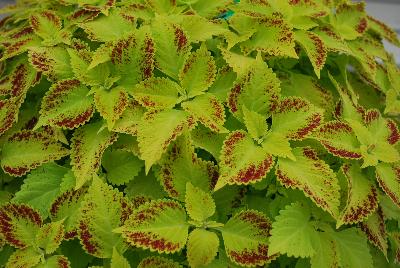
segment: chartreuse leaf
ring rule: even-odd
[[[36,266],[34,267],[37,268],[70,268],[71,266],[70,262],[65,256],[61,255],[56,255],[49,257],[43,264],[43,262]]]
[[[35,250],[31,247],[21,250],[16,250],[10,257],[7,262],[5,266],[5,268],[25,267],[29,268],[34,267],[38,264],[39,264],[42,258],[42,255],[40,254]]]
[[[27,51],[31,47],[39,46],[41,44],[41,40],[32,30],[31,26],[25,26],[27,27],[19,28],[16,32],[15,30],[8,33],[2,30],[2,37],[1,39],[4,49],[0,58],[1,61],[17,56]]]
[[[296,148],[292,151],[296,159],[295,161],[283,158],[279,158],[276,169],[276,174],[279,181],[286,187],[295,188],[302,190],[306,196],[310,198],[320,207],[329,213],[335,218],[338,216],[339,211],[340,189],[338,181],[334,172],[323,160],[319,159],[316,151],[309,147],[304,147],[302,148]]]
[[[80,24],[80,27],[87,33],[89,38],[94,41],[99,41],[104,42],[117,40],[124,36],[128,35],[129,33],[134,32],[136,27],[136,23],[135,18],[127,14],[123,14],[122,10],[118,9],[113,9],[108,16],[101,15],[94,20]]]
[[[188,34],[189,38],[192,42],[199,42],[208,40],[215,36],[221,35],[228,32],[227,25],[222,21],[218,20],[212,21],[198,15],[192,15],[190,16],[183,16],[178,18],[182,19],[178,22],[182,27]]]
[[[280,81],[273,72],[260,58],[255,62],[254,62],[244,74],[240,76],[228,95],[228,106],[234,114],[241,118],[242,116],[242,107],[245,106],[250,110],[262,114],[269,114],[272,107],[276,103],[279,96],[280,88]]]
[[[173,253],[181,250],[185,246],[188,234],[188,225],[186,222],[186,214],[184,208],[176,201],[162,199],[146,203],[135,210],[133,212],[123,226],[115,231],[122,232],[122,235],[131,245],[154,251],[161,253]]]
[[[60,46],[56,46],[54,47],[30,47],[28,55],[29,55],[29,61],[34,68],[39,72],[41,72],[46,75],[49,80],[54,81],[71,78],[75,76],[69,63],[70,61],[70,57],[66,49]]]
[[[36,240],[35,245],[38,249],[42,249],[44,250],[46,254],[51,254],[56,251],[56,250],[64,239],[64,231],[63,220],[53,222],[43,225],[39,231],[36,236]]]
[[[182,266],[175,262],[169,259],[162,257],[156,256],[152,256],[154,257],[148,257],[142,260],[139,264],[137,268],[182,268]]]
[[[379,35],[395,45],[400,46],[400,41],[399,41],[397,33],[387,25],[381,21],[369,15],[367,15],[368,24],[368,28],[375,32]]]
[[[217,235],[213,232],[202,229],[194,229],[189,235],[187,245],[187,256],[190,267],[202,267],[211,263],[217,254],[219,245],[219,239]]]
[[[103,182],[98,178],[94,178],[92,183],[84,200],[81,205],[79,220],[79,229],[78,233],[80,241],[84,249],[91,255],[101,258],[110,258],[112,255],[114,247],[119,250],[123,249],[124,245],[122,237],[120,235],[113,232],[114,229],[120,227],[128,217],[132,211],[132,209],[127,199],[124,198],[122,193]]]
[[[400,208],[400,164],[398,163],[393,164],[383,163],[379,163],[376,167],[376,177],[378,182],[380,186],[391,200]]]
[[[227,63],[230,68],[239,76],[241,76],[247,73],[251,66],[252,66],[256,63],[256,59],[252,58],[253,57],[246,56],[221,48],[221,53],[224,59]],[[210,90],[215,86],[213,85]],[[234,83],[234,77],[232,79]],[[218,75],[217,77],[217,82],[218,80]],[[226,98],[226,96],[223,97]]]
[[[243,119],[245,124],[248,131],[248,132],[255,141],[258,141],[267,134],[268,130],[268,126],[266,122],[266,117],[256,112],[250,110],[245,107],[247,106],[242,106],[243,112]]]
[[[303,139],[320,125],[323,120],[323,110],[313,105],[305,99],[298,97],[287,97],[280,101],[276,108],[272,112],[272,121],[271,132],[275,132],[293,140],[299,140]]]
[[[56,200],[51,204],[50,213],[50,218],[53,222],[63,220],[65,231],[65,239],[69,239],[74,238],[77,234],[78,228],[77,230],[78,224],[79,211],[82,202],[86,194],[87,188],[83,187],[78,190],[73,190],[74,186],[72,188],[68,189],[58,196]]]
[[[71,129],[78,127],[88,121],[92,117],[94,110],[92,97],[86,95],[89,93],[89,89],[77,80],[62,80],[55,84],[54,83],[42,100],[39,121],[35,127],[36,129],[43,125],[48,125]]]
[[[215,212],[215,204],[213,199],[210,193],[206,192],[199,188],[195,187],[189,182],[186,185],[185,204],[187,213],[192,219],[196,221],[203,222],[208,218],[212,216]]]
[[[73,136],[71,146],[71,161],[72,169],[76,178],[76,184],[75,188],[78,189],[83,186],[86,182],[90,180],[97,171],[100,166],[101,158],[108,146],[115,142],[118,136],[114,133],[112,133],[104,129],[99,132],[103,122],[88,124],[76,130]]]
[[[316,33],[300,30],[295,32],[294,36],[296,41],[303,47],[313,66],[316,74],[319,79],[320,77],[320,72],[324,66],[327,56],[328,52],[324,42]]]
[[[341,121],[331,121],[321,125],[312,135],[312,137],[319,141],[325,148],[330,153],[341,158],[354,159],[358,159],[362,157],[360,149],[360,144],[353,130],[349,124],[345,122]]]
[[[256,145],[248,133],[241,131],[233,131],[226,139],[222,148],[220,159],[220,175],[217,183],[215,187],[215,191],[227,184],[231,185],[236,184],[248,184],[257,182],[263,179],[272,167],[274,162],[273,158],[261,147]]]
[[[314,254],[311,258],[310,262],[312,268],[334,268],[339,267],[338,249],[335,240],[328,234],[323,232],[319,232],[315,238],[313,242],[313,248],[317,249]]]
[[[21,176],[25,174],[29,171],[45,163],[57,160],[69,154],[69,150],[63,147],[62,144],[52,137],[50,133],[44,131],[36,132],[28,130],[24,130],[16,133],[9,138],[7,143],[5,143],[2,149],[2,153],[1,166],[5,172],[13,176]]]
[[[114,248],[113,251],[111,261],[111,268],[131,268],[131,267],[128,261],[118,252],[116,248]]]
[[[354,228],[349,228],[335,233],[333,237],[337,244],[339,255],[339,262],[341,267],[347,267],[351,268],[360,267],[370,268],[374,267],[373,264],[372,258],[370,254],[366,238],[358,229]]]
[[[361,229],[366,235],[369,241],[374,245],[381,250],[383,254],[387,257],[388,244],[387,239],[387,235],[384,216],[381,208],[379,206],[378,209],[363,222],[361,224]]]
[[[347,200],[346,205],[342,211],[340,217],[337,222],[337,226],[341,226],[343,224],[350,224],[360,222],[372,214],[376,209],[378,205],[377,194],[377,189],[373,184],[363,172],[356,162],[351,164],[344,164],[341,169],[341,173],[344,175],[347,180]]]
[[[205,45],[202,45],[199,49],[193,52],[187,57],[181,70],[180,69],[179,77],[181,85],[185,90],[188,98],[190,98],[201,94],[205,92],[211,85],[214,82],[216,74],[216,66],[213,58]]]
[[[154,37],[155,47],[155,59],[157,64],[157,68],[172,78],[177,79],[187,57],[190,52],[190,46],[187,34],[184,31],[179,25],[171,23],[165,17],[157,16],[156,17],[152,24],[152,36]]]
[[[140,31],[137,31],[125,38],[121,39],[114,43],[111,49],[110,58],[116,69],[117,74],[120,78],[118,84],[124,88],[128,89],[134,86],[139,82],[144,79],[150,78],[152,76],[155,62],[155,44],[149,29],[143,27]]]
[[[199,125],[189,133],[192,141],[195,146],[203,149],[207,151],[213,155],[216,159],[219,159],[220,152],[227,134],[223,133],[216,133],[209,129],[201,125]]]
[[[166,150],[171,142],[175,140],[179,136],[194,125],[193,119],[191,115],[184,111],[178,110],[166,110],[162,111],[156,111],[147,113],[139,124],[138,133],[138,137],[139,147],[142,159],[145,160],[146,172],[148,172],[152,165],[158,161]]]
[[[48,10],[40,12],[32,14],[30,17],[30,23],[35,33],[43,39],[42,44],[47,45],[55,45],[64,41],[68,41],[68,37],[69,32],[61,31],[62,25],[62,20],[55,12]]]
[[[95,91],[94,97],[94,101],[96,108],[99,112],[102,117],[107,121],[108,129],[111,131],[115,123],[120,117],[128,104],[128,95],[124,88],[116,87],[109,90],[101,89]]]
[[[20,191],[18,191],[12,201],[16,203],[21,203],[29,205],[33,208],[38,210],[45,219],[49,214],[49,210],[53,201],[57,198],[60,193],[60,185],[64,176],[68,171],[68,169],[64,167],[59,166],[53,163],[48,163],[34,170],[28,175],[23,184]]]
[[[272,132],[270,131],[263,137],[261,145],[265,150],[268,153],[272,155],[282,157],[286,157],[292,160],[295,160],[295,157],[292,152],[292,148],[291,147],[288,139],[282,134],[278,132]]]
[[[339,34],[334,31],[332,27],[325,25],[312,30],[314,31],[312,32],[316,33],[323,42],[329,52],[343,52],[347,54],[351,54],[351,52],[347,44],[344,40]]]
[[[120,117],[114,124],[113,131],[120,133],[130,134],[131,135],[136,136],[137,134],[138,125],[144,115],[146,111],[146,109],[136,101],[134,100],[129,100],[127,106],[124,111]]]
[[[38,212],[30,207],[26,205],[22,204],[7,204],[0,207],[0,231],[5,241],[14,247],[19,248],[25,248],[29,246],[33,246],[36,239],[36,235],[40,229],[43,223],[42,218]]]
[[[367,19],[364,8],[366,4],[361,2],[359,3],[346,3],[344,2],[337,7],[335,16],[330,16],[331,22],[335,29],[344,39],[349,40],[353,40],[362,35],[367,28],[367,23],[368,25]]]
[[[136,85],[130,92],[137,101],[143,106],[149,109],[161,109],[172,108],[179,102],[180,98],[179,93],[183,92],[183,89],[175,82],[169,79],[165,78],[157,77],[153,77],[145,80]]]
[[[181,136],[173,143],[165,154],[161,159],[159,163],[160,167],[158,174],[157,174],[161,184],[170,197],[175,198],[184,202],[187,188],[187,183],[190,182],[197,189],[207,192],[211,189],[212,184],[218,176],[218,172],[216,166],[211,162],[200,159],[197,155],[194,150],[195,149],[189,138],[185,136]]]
[[[269,256],[279,253],[285,253],[289,256],[300,257],[309,257],[314,255],[316,251],[313,246],[314,241],[316,241],[318,233],[310,221],[311,217],[311,213],[309,208],[299,203],[293,203],[280,211],[280,215],[275,218],[275,221],[272,225],[271,236],[269,240]]]
[[[214,96],[207,93],[197,97],[192,100],[182,103],[182,108],[188,112],[196,119],[209,128],[215,132],[220,133],[225,133],[229,131],[223,126],[225,122],[225,109],[222,103]]]
[[[271,255],[267,242],[270,235],[271,225],[270,220],[261,213],[253,210],[245,210],[247,211],[242,211],[233,216],[221,229],[223,239],[226,253],[231,260],[238,265],[249,266],[264,265],[276,257]]]
[[[211,18],[220,15],[220,10],[224,10],[230,5],[232,5],[232,1],[226,0],[218,0],[207,3],[202,1],[197,1],[190,5],[196,12],[197,13],[202,16]]]
[[[121,150],[109,150],[104,153],[102,160],[102,165],[107,173],[107,180],[111,183],[115,185],[122,185],[127,183],[139,174],[140,171],[144,165],[143,161],[133,154],[129,152]]]

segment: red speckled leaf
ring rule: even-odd
[[[392,29],[384,23],[381,21],[373,17],[368,15],[367,17],[368,21],[368,28],[377,33],[382,37],[394,44],[398,46],[400,46],[400,42],[398,38],[398,34]]]
[[[39,37],[35,35],[33,29],[29,26],[25,26],[27,27],[17,29],[17,31],[13,31],[4,36],[5,38],[0,41],[4,48],[4,51],[0,55],[1,56],[0,61],[11,58],[15,56],[19,55],[27,51],[31,47],[40,45],[41,41]]]
[[[92,11],[84,9],[78,9],[70,14],[67,18],[66,23],[73,24],[77,24],[87,22],[92,20],[96,18],[100,13],[99,11]]]
[[[220,159],[220,176],[214,189],[219,189],[225,185],[242,184],[246,185],[251,183],[255,183],[263,179],[273,166],[274,162],[273,158],[261,147],[256,145],[248,133],[241,131],[233,131],[226,139],[222,148]]]
[[[96,91],[94,95],[94,99],[96,108],[99,112],[102,117],[107,121],[108,129],[111,130],[116,122],[120,117],[124,111],[128,104],[128,95],[126,91],[119,87],[117,87],[112,89],[108,90],[101,89]]]
[[[45,163],[59,159],[65,156],[69,155],[69,150],[63,147],[62,144],[57,141],[51,133],[43,131],[41,132],[36,132],[28,130],[24,130],[16,133],[9,138],[7,142],[3,146],[2,153],[1,166],[5,172],[13,176],[20,176],[24,175],[29,171]]]
[[[370,216],[376,209],[378,205],[377,194],[377,189],[369,179],[367,175],[363,173],[363,171],[357,163],[352,164],[344,164],[342,167],[339,175],[342,176],[343,175],[347,180],[348,187],[347,188],[347,196],[346,205],[342,211],[340,217],[337,222],[338,227],[344,224],[351,224],[361,222],[366,218]]]
[[[110,9],[115,6],[116,0],[98,0],[94,1],[90,0],[80,0],[79,2],[81,6],[83,6],[84,9],[92,11],[100,11],[105,14],[107,15],[109,10]]]
[[[241,211],[230,219],[221,230],[226,252],[228,256],[234,263],[248,267],[257,266],[262,266],[276,258],[276,255],[268,256],[268,246],[267,242],[270,235],[271,225],[271,221],[261,213],[253,210],[247,210],[245,211]]]
[[[360,144],[355,135],[352,129],[348,123],[340,121],[331,121],[324,124],[320,127],[313,133],[313,137],[319,141],[330,153],[341,158],[354,159],[358,159],[362,157],[360,150]]]
[[[93,99],[91,96],[87,96],[89,89],[77,80],[64,80],[54,84],[53,84],[42,100],[39,121],[36,128],[43,125],[49,125],[63,128],[72,129],[84,124],[85,123],[90,120],[94,112]]]
[[[64,239],[64,229],[63,220],[59,220],[61,221],[51,222],[43,225],[39,231],[36,235],[36,238],[35,245],[39,248],[44,250],[46,254],[50,254],[54,253]]]
[[[160,181],[168,195],[173,198],[183,201],[185,200],[186,186],[187,182],[191,182],[194,186],[199,188],[206,192],[210,191],[218,176],[218,171],[215,165],[211,162],[205,161],[197,157],[190,139],[186,136],[182,136],[177,139],[170,147],[166,153],[160,161],[160,167],[158,175]]]
[[[376,177],[378,182],[380,186],[388,196],[393,202],[395,204],[400,208],[400,164],[398,163],[393,164],[383,163],[379,163],[376,167]]]
[[[39,230],[42,225],[42,219],[39,213],[30,207],[26,205],[22,204],[6,204],[0,208],[0,231],[5,240],[11,245],[17,248],[25,248],[29,246],[33,246],[36,238],[35,239],[36,234]]]
[[[361,226],[361,230],[366,234],[369,241],[374,245],[380,249],[387,258],[388,243],[387,245],[387,234],[385,225],[385,221],[382,210],[379,206],[378,209],[364,221],[360,224]]]
[[[137,268],[182,268],[182,266],[175,262],[169,259],[163,257],[155,256],[153,257],[148,257],[142,260],[139,264]]]
[[[71,161],[72,169],[76,178],[76,184],[75,188],[78,189],[88,181],[90,181],[93,176],[99,169],[102,156],[107,147],[117,140],[118,135],[109,131],[104,129],[99,132],[102,126],[102,122],[96,122],[98,123],[86,124],[85,126],[81,127],[74,132],[71,144]]]
[[[16,97],[4,100],[0,100],[0,135],[7,131],[7,130],[11,128],[16,121],[18,117],[19,108],[20,104],[20,98]]]
[[[288,139],[297,140],[303,139],[319,126],[323,120],[323,110],[315,106],[303,98],[297,97],[289,97],[280,101],[278,105],[272,110],[272,122],[271,131],[275,132],[287,137]]]
[[[353,40],[360,36],[367,30],[368,22],[365,11],[365,2],[360,2],[358,3],[343,3],[339,5],[336,9],[336,16],[333,18],[332,23],[335,29],[344,39],[349,40]]]
[[[164,199],[146,203],[135,210],[120,230],[124,238],[133,246],[139,247],[162,253],[173,253],[181,250],[185,246],[188,235],[188,225],[186,222],[186,214],[184,209],[178,202]]]
[[[120,117],[115,123],[113,129],[113,131],[120,133],[131,134],[129,135],[135,136],[137,135],[138,127],[138,125],[144,115],[146,111],[146,109],[140,105],[137,101],[131,100],[128,103],[126,108]]]
[[[9,258],[5,267],[6,268],[16,268],[16,267],[20,268],[24,268],[37,267],[37,264],[39,264],[42,258],[42,255],[37,252],[33,247],[29,247],[27,248],[22,250],[18,250],[14,251]]]
[[[68,32],[61,31],[62,27],[62,20],[55,12],[48,10],[40,12],[35,13],[30,16],[30,24],[36,34],[36,35],[40,36],[43,40],[42,44],[49,45],[55,45],[64,41],[66,41],[69,36]]]
[[[113,232],[117,228],[121,226],[127,219],[132,212],[132,207],[128,200],[124,198],[122,193],[103,182],[99,178],[95,178],[84,199],[81,204],[78,228],[79,228],[78,235],[81,243],[86,252],[99,258],[110,258],[112,255],[114,246],[119,251],[125,246],[121,235]]]
[[[279,158],[276,169],[276,174],[278,179],[284,186],[302,190],[304,194],[313,200],[315,204],[332,215],[335,219],[338,215],[339,211],[340,189],[337,177],[333,170],[323,160],[319,159],[317,154],[311,147],[305,147],[303,148],[297,148],[293,149],[293,153],[296,159],[296,161],[286,158]]]
[[[219,133],[226,133],[229,131],[224,127],[225,119],[225,109],[222,103],[213,95],[207,93],[197,97],[190,101],[184,102],[182,105],[183,109],[187,111],[205,126],[209,128],[213,131]]]
[[[318,78],[320,77],[320,72],[324,66],[326,61],[328,52],[325,44],[322,40],[316,33],[299,30],[295,32],[295,40],[302,46],[310,60],[314,68],[314,70]]]
[[[50,268],[48,267],[55,268],[68,268],[72,267],[69,265],[71,265],[69,261],[66,256],[60,255],[55,255],[50,257],[44,262],[34,267],[37,268]]]
[[[82,189],[76,190],[70,189],[64,192],[55,200],[51,206],[50,211],[50,217],[52,221],[58,221],[64,219],[65,233],[64,239],[72,239],[76,237],[78,228],[78,220],[79,210],[82,201],[86,193],[87,189],[83,187]]]

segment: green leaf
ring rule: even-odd
[[[130,264],[129,263],[116,249],[115,247],[113,250],[111,261],[111,268],[131,268]]]
[[[243,184],[245,185],[257,182],[263,179],[272,167],[274,162],[273,158],[261,147],[256,145],[248,133],[241,131],[235,131],[228,136],[224,142],[220,158],[220,174],[215,190],[217,190],[227,184],[231,185],[236,184]]]
[[[186,185],[185,203],[186,210],[191,219],[201,222],[203,222],[210,217],[215,213],[215,204],[213,199],[210,193],[206,192],[199,188],[195,187],[189,182]]]
[[[318,238],[318,234],[310,220],[311,220],[311,213],[309,208],[299,203],[293,203],[280,211],[280,215],[275,218],[275,221],[272,225],[271,236],[269,240],[269,256],[278,253],[284,254],[285,252],[288,256],[301,257],[309,257],[314,255],[316,251],[313,244]]]
[[[400,46],[400,41],[399,41],[397,33],[383,22],[369,15],[367,15],[368,24],[368,28],[375,32],[379,35],[395,45]]]
[[[112,255],[114,247],[120,251],[124,247],[124,243],[120,234],[113,233],[113,230],[121,226],[132,212],[132,209],[128,201],[124,198],[122,193],[103,182],[99,178],[94,178],[92,184],[84,200],[81,205],[79,220],[79,239],[85,251],[94,256],[101,258],[110,258]]]
[[[358,229],[354,228],[350,228],[339,232],[335,233],[333,237],[337,244],[338,249],[339,253],[340,266],[346,268],[354,268],[358,267],[373,268],[372,258],[370,254],[366,238],[362,235]]]
[[[295,32],[294,36],[296,41],[302,46],[310,60],[314,68],[314,70],[318,78],[320,78],[320,72],[324,66],[326,61],[328,52],[325,44],[323,41],[316,33],[299,30]]]
[[[123,14],[122,10],[117,9],[113,9],[108,16],[102,15],[98,17],[94,20],[80,24],[80,27],[87,33],[89,38],[94,41],[98,41],[102,42],[113,41],[117,40],[124,36],[128,35],[130,33],[135,31],[136,26],[136,22],[134,18],[127,14]]]
[[[378,209],[363,222],[361,224],[361,229],[366,235],[369,241],[374,245],[381,250],[385,257],[387,258],[388,245],[387,238],[387,234],[385,224],[385,219],[381,208],[379,206]]]
[[[59,43],[68,38],[68,32],[61,32],[62,24],[62,20],[55,12],[48,10],[39,13],[35,13],[30,16],[30,23],[35,33],[39,36],[44,40],[42,44],[50,45],[54,45]]]
[[[41,261],[42,255],[37,252],[37,251],[30,247],[22,250],[16,250],[10,257],[5,267],[5,268],[9,268],[22,267],[27,268],[36,267],[37,264]]]
[[[335,219],[338,215],[340,202],[340,189],[337,177],[333,170],[324,161],[320,159],[315,151],[309,147],[305,147],[301,148],[296,148],[292,151],[296,159],[295,161],[289,159],[279,158],[276,169],[276,174],[278,179],[284,186],[302,190],[306,196],[312,199],[315,204],[332,215]]]
[[[319,141],[325,148],[330,153],[341,158],[354,159],[358,159],[362,157],[360,149],[360,144],[355,135],[354,131],[348,123],[341,121],[331,121],[322,125],[313,133],[312,137]]]
[[[10,137],[3,147],[2,152],[1,166],[5,172],[13,176],[20,176],[24,175],[31,170],[45,163],[57,160],[69,154],[69,150],[65,148],[56,140],[51,135],[51,133],[43,131],[39,132],[36,132],[28,130],[24,130],[16,133]]]
[[[233,216],[221,229],[222,236],[224,241],[225,249],[227,255],[235,264],[246,266],[262,266],[276,257],[277,256],[271,256],[268,244],[267,243],[269,235],[270,237],[271,224],[268,218],[263,215],[263,214],[253,210],[245,210],[247,211],[242,211]]]
[[[43,262],[36,266],[34,267],[37,268],[70,268],[71,266],[70,262],[65,256],[61,255],[56,255],[49,257],[43,264]]]
[[[378,182],[380,186],[391,200],[395,204],[400,208],[400,163],[391,164],[383,163],[379,163],[376,167],[376,177]]]
[[[373,183],[369,180],[367,175],[362,173],[364,172],[361,169],[355,162],[354,164],[344,164],[341,169],[342,174],[344,175],[347,180],[347,196],[347,200],[346,205],[342,211],[340,217],[337,222],[338,227],[344,224],[350,224],[354,223],[361,222],[375,211],[378,205],[377,194],[377,190]]]
[[[283,135],[279,133],[275,132],[268,132],[266,136],[262,139],[262,143],[261,144],[265,151],[270,154],[276,156],[282,157],[286,157],[294,161],[295,157],[292,152],[292,148],[291,147],[288,139]]]
[[[49,80],[54,81],[71,78],[75,75],[74,74],[70,65],[70,57],[66,49],[60,46],[54,47],[30,47],[28,55],[30,64],[39,72],[41,72],[46,75]]]
[[[220,14],[220,10],[224,10],[230,5],[232,5],[232,1],[226,0],[214,0],[216,1],[209,2],[207,3],[203,1],[197,1],[190,6],[201,16],[212,18]]]
[[[123,237],[133,246],[139,247],[162,253],[173,253],[181,250],[185,246],[188,234],[188,226],[186,222],[186,214],[184,209],[178,202],[169,200],[159,200],[155,201],[152,201],[141,206],[133,212],[122,228],[120,228]]]
[[[213,232],[208,231],[203,229],[194,229],[189,235],[187,245],[187,256],[190,267],[202,267],[211,263],[216,256],[218,251],[219,243],[219,239],[217,235]]]
[[[218,175],[217,167],[211,162],[203,160],[198,157],[189,138],[184,136],[178,138],[170,147],[166,153],[160,161],[160,168],[158,174],[157,173],[160,182],[170,197],[183,201],[185,200],[186,191],[188,182],[205,192],[210,191],[213,183]]]
[[[316,250],[315,253],[311,258],[311,268],[335,268],[339,267],[338,250],[336,243],[329,234],[323,232],[319,232],[317,236],[315,237],[315,241],[313,241],[313,246]]]
[[[130,92],[139,103],[143,106],[149,109],[162,109],[173,108],[180,100],[179,94],[183,91],[181,87],[175,82],[169,79],[165,78],[157,77],[153,77],[145,80],[135,86],[131,92]]]
[[[139,174],[140,171],[144,165],[143,161],[131,153],[121,150],[109,150],[104,153],[102,160],[102,165],[105,169],[107,173],[107,180],[111,183],[115,185],[122,185],[127,183]]]
[[[182,268],[182,266],[175,262],[169,259],[162,257],[156,256],[152,256],[154,257],[148,257],[142,260],[139,264],[137,268]]]
[[[155,50],[156,52],[155,57],[157,64],[157,68],[163,72],[167,75],[177,80],[178,79],[178,75],[190,51],[190,46],[187,34],[184,31],[179,25],[171,23],[165,17],[157,16],[153,22],[152,27],[152,34],[155,38]]]
[[[202,45],[199,49],[193,52],[187,57],[181,70],[180,69],[179,77],[181,85],[185,90],[188,98],[190,98],[201,94],[205,92],[211,85],[214,82],[216,74],[216,66],[213,58],[211,54],[207,49],[206,45]]]
[[[227,135],[224,133],[216,133],[205,127],[201,125],[200,125],[190,132],[190,136],[194,145],[207,151],[212,154],[215,158],[215,159],[219,159],[219,157],[223,144],[224,140],[225,140]]]
[[[86,182],[90,180],[100,167],[101,157],[106,149],[117,139],[117,134],[111,133],[104,129],[99,133],[102,123],[98,121],[98,123],[87,124],[74,132],[71,145],[71,161],[72,169],[76,178],[76,184],[75,188],[78,189],[83,186]]]
[[[329,52],[343,52],[347,54],[351,54],[351,50],[349,48],[347,44],[344,40],[341,35],[337,34],[332,27],[328,26],[329,25],[324,25],[324,26],[313,29],[313,32],[318,35],[321,40],[322,40],[326,47]]]
[[[368,25],[367,19],[364,8],[366,3],[346,3],[344,2],[337,7],[335,16],[331,16],[331,22],[335,29],[344,39],[349,40],[353,40],[362,35],[367,29],[367,23]]]
[[[22,204],[7,204],[0,207],[0,233],[4,238],[6,242],[15,247],[22,249],[34,245],[37,233],[42,225],[43,221],[40,215],[37,211],[26,205]]]
[[[139,124],[138,133],[138,139],[141,156],[142,159],[145,160],[146,172],[148,172],[152,165],[158,161],[166,150],[171,142],[175,140],[179,136],[194,125],[193,118],[187,112],[178,110],[165,110],[163,111],[156,111],[147,113]]]
[[[146,111],[147,110],[143,107],[137,102],[133,100],[129,100],[127,105],[124,111],[120,117],[114,124],[113,131],[120,133],[131,134],[129,135],[135,136],[137,135],[138,125],[144,115]]]
[[[227,25],[223,21],[219,20],[208,20],[201,16],[197,15],[192,15],[190,16],[182,16],[180,21],[178,22],[187,33],[191,42],[200,42],[212,39],[213,36],[218,36],[228,32]],[[198,2],[200,1],[195,1]],[[219,1],[214,1],[217,2]]]
[[[267,65],[259,59],[241,76],[240,76],[228,95],[228,106],[232,112],[240,118],[242,117],[242,106],[246,106],[247,109],[262,114],[269,114],[271,109],[278,99],[280,90],[280,82],[271,69],[269,69]]]
[[[268,126],[266,122],[266,117],[256,112],[250,110],[245,107],[247,106],[242,106],[243,112],[243,116],[244,122],[248,131],[248,132],[255,141],[259,141],[258,140],[266,135],[268,131]]]
[[[197,97],[192,100],[182,103],[182,108],[188,112],[196,119],[201,122],[201,123],[215,132],[220,133],[225,133],[229,131],[223,126],[225,122],[225,109],[222,103],[214,96],[207,93]]]
[[[94,100],[96,108],[99,112],[102,117],[107,121],[108,129],[111,131],[115,123],[120,117],[122,115],[128,104],[128,95],[126,91],[121,88],[117,87],[109,90],[101,89],[96,91],[94,95]]]
[[[91,96],[87,96],[89,89],[77,80],[63,80],[53,85],[43,98],[41,105],[39,121],[35,127],[36,129],[43,125],[48,125],[71,129],[75,128],[89,121],[94,112],[93,99]]]
[[[257,63],[256,59],[255,59],[251,57],[240,54],[221,48],[221,52],[222,56],[227,63],[230,68],[239,76],[242,76],[246,74],[253,65]],[[231,87],[234,81],[234,77],[232,82]],[[224,99],[227,98],[225,94]],[[215,86],[213,85],[210,90]]]
[[[272,125],[270,131],[278,133],[285,136],[289,139],[296,140],[300,140],[306,137],[322,123],[323,119],[323,110],[313,105],[304,99],[299,97],[288,97],[283,99],[272,112]]]
[[[128,197],[133,199],[138,198],[145,197],[153,199],[160,199],[166,196],[166,194],[152,171],[147,176],[143,170],[134,180],[129,183],[125,189],[125,192]]]
[[[47,254],[51,254],[55,252],[56,250],[60,245],[64,238],[64,231],[63,220],[60,220],[60,221],[48,223],[42,226],[38,233],[37,232],[35,246],[39,249],[43,249],[46,253]]]
[[[57,199],[51,204],[50,213],[50,219],[54,222],[63,220],[65,231],[65,239],[69,239],[73,238],[77,235],[78,229],[78,223],[79,211],[82,202],[86,194],[87,188],[83,187],[78,190],[73,190],[74,185],[72,188],[65,191],[57,197]]]
[[[49,210],[52,204],[60,193],[60,185],[64,176],[68,171],[68,169],[57,165],[53,163],[48,163],[32,171],[27,177],[24,181],[24,183],[21,187],[21,190],[17,192],[15,196],[12,200],[13,202],[26,204],[39,211],[41,215],[46,219],[49,215]]]

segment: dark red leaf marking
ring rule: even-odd
[[[57,260],[58,267],[61,268],[68,268],[70,267],[70,263],[69,263],[68,259],[63,256],[59,256]]]
[[[96,255],[100,246],[100,245],[93,240],[92,237],[88,224],[87,225],[84,221],[80,221],[79,226],[80,233],[79,231],[80,236],[80,240],[82,243],[87,252],[92,255]]]
[[[359,222],[361,220],[367,215],[368,215],[374,210],[375,210],[378,204],[377,196],[377,192],[375,187],[372,187],[370,192],[367,197],[368,202],[365,202],[359,206],[353,207],[350,209],[349,213],[346,213],[343,217],[343,221],[347,223]]]
[[[132,232],[127,235],[128,239],[128,240],[132,241],[135,245],[137,245],[159,251],[166,252],[173,252],[178,250],[183,247],[182,246],[182,245],[178,243],[174,243],[164,240],[166,239],[160,238],[159,237],[151,233],[137,232]]]
[[[12,127],[12,126],[17,119],[18,114],[19,106],[16,102],[16,101],[19,103],[18,99],[12,98],[10,99],[4,100],[0,100],[0,110],[3,114],[4,109],[6,112],[5,111],[5,116],[3,119],[0,123],[0,135]]]
[[[323,42],[317,35],[310,32],[307,33],[314,45],[316,50],[316,54],[312,54],[315,59],[315,64],[318,69],[321,69],[325,63],[327,55],[326,47],[325,46]]]
[[[148,36],[145,38],[143,50],[145,54],[143,60],[142,64],[141,62],[141,67],[143,75],[143,79],[146,79],[151,77],[153,72],[154,67],[155,49],[155,44],[153,39]]]
[[[174,25],[173,27],[174,27],[175,40],[175,44],[177,47],[177,51],[179,52],[184,50],[184,49],[188,44],[188,40],[185,34],[182,29],[177,26]]]
[[[400,133],[397,125],[393,120],[389,119],[387,119],[387,126],[390,132],[390,134],[388,138],[387,139],[388,143],[393,145],[397,143],[400,139]]]
[[[34,32],[32,27],[26,26],[28,27],[24,27],[23,29],[12,35],[11,36],[12,39],[18,39],[27,35],[29,35],[33,33]]]
[[[24,64],[20,64],[16,69],[12,79],[11,85],[12,83],[11,94],[13,96],[21,96],[25,94],[26,90],[31,85],[28,85],[27,76],[28,78],[28,69],[26,65]]]
[[[368,24],[368,22],[366,18],[362,18],[359,23],[356,27],[356,31],[361,34],[364,33],[367,28]]]
[[[385,226],[385,222],[383,214],[381,207],[378,207],[377,211],[376,211],[379,222],[379,224],[378,233],[371,229],[369,225],[363,221],[360,225],[361,229],[367,236],[368,240],[384,252],[386,253],[387,249],[387,245],[382,244],[380,237],[386,240],[387,235]]]
[[[400,207],[400,195],[396,193],[396,189],[391,189],[378,174],[376,171],[376,177],[378,182],[380,186],[384,191],[397,206]],[[398,184],[400,184],[400,167],[396,166],[393,166],[393,169],[395,174],[395,178]]]
[[[368,20],[371,21],[377,25],[384,33],[384,37],[393,43],[398,43],[398,36],[396,32],[394,31],[384,23],[371,16],[367,15]]]

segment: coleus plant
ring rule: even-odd
[[[382,43],[384,39],[399,47],[398,35],[386,25],[365,13],[365,4],[348,0],[173,0],[19,0],[16,5],[1,9],[7,15],[0,23],[0,145],[1,149],[0,234],[0,265],[8,268],[23,267],[129,267],[152,268],[203,267],[215,268],[238,267],[343,267],[348,268],[397,267],[400,262],[400,116],[400,72],[392,56],[385,51]]]

